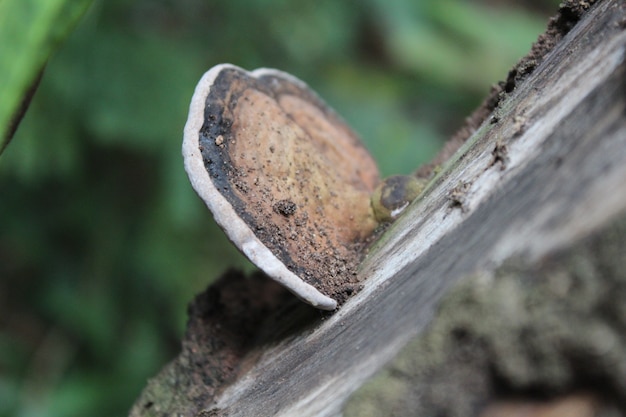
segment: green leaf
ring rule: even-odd
[[[68,34],[93,0],[0,0],[0,81],[0,141],[0,155],[9,142],[15,122],[14,118],[20,116],[22,102],[31,88],[35,88],[40,74],[48,58]]]

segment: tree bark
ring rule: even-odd
[[[149,383],[130,415],[275,416],[338,416],[352,394],[430,324],[443,297],[459,281],[471,292],[482,286],[480,277],[500,276],[513,261],[518,271],[535,271],[547,259],[570,259],[565,255],[554,255],[583,245],[592,236],[626,230],[616,226],[626,214],[626,31],[626,6],[621,0],[603,0],[591,5],[581,1],[551,22],[565,34],[547,54],[525,61],[523,71],[518,67],[491,103],[495,107],[469,139],[445,163],[417,201],[371,247],[359,270],[365,286],[334,314],[323,314],[303,305],[259,275],[248,279],[233,272],[197,298],[190,309],[190,320],[181,355]],[[615,277],[617,267],[610,273],[594,275],[593,281],[623,292],[625,283]],[[488,401],[497,390],[492,380],[473,399],[472,413],[477,413],[476,403]],[[626,240],[617,238],[609,250],[626,269]],[[621,342],[616,345],[623,355],[623,333],[614,330],[625,323],[620,319],[606,324]],[[618,403],[626,397],[626,384],[616,384],[612,398]],[[430,380],[419,371],[410,386],[422,386]],[[444,311],[461,311],[464,305],[446,301]],[[626,358],[612,369],[626,378]],[[569,12],[587,10],[580,19],[565,15]],[[626,314],[623,301],[614,310]],[[403,366],[394,361],[392,368],[401,371]]]

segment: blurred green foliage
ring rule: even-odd
[[[358,131],[378,161],[384,175],[410,172],[429,159],[489,90],[528,49],[546,24],[542,10],[525,11],[505,4],[453,0],[429,1],[245,0],[96,0],[72,36],[49,62],[38,91],[13,141],[0,159],[0,416],[107,416],[124,414],[148,379],[175,354],[185,321],[185,307],[192,297],[228,267],[251,268],[216,227],[205,207],[192,191],[182,167],[180,149],[190,96],[202,73],[217,63],[230,62],[249,69],[264,66],[287,70],[310,84]],[[0,63],[19,58],[15,48],[0,44]],[[33,35],[37,26],[18,20],[19,35]],[[539,5],[551,11],[557,2],[547,1]],[[0,9],[10,1],[0,0]]]
[[[92,0],[51,0],[44,2],[33,0],[2,0],[0,6],[0,63],[0,127],[0,155],[9,140],[8,127],[13,116],[21,101],[22,96],[30,84],[36,79],[46,60],[61,40],[67,36],[71,29],[90,4]],[[29,30],[24,30],[26,25]]]

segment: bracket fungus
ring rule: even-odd
[[[333,310],[337,307],[337,299],[350,294],[359,283],[355,278],[358,253],[378,224],[370,198],[380,180],[376,163],[356,135],[341,118],[302,81],[286,73],[272,69],[259,69],[249,72],[228,63],[214,67],[204,74],[194,91],[184,132],[183,149],[184,164],[192,185],[229,238],[248,258],[268,275],[306,302],[320,309]]]

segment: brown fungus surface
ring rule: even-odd
[[[213,81],[205,102],[204,123],[199,133],[199,145],[205,167],[214,185],[255,235],[287,268],[304,281],[340,303],[359,287],[356,269],[362,247],[376,226],[370,203],[370,196],[379,180],[376,163],[350,128],[303,83],[276,73],[252,74],[235,67],[224,67]]]

